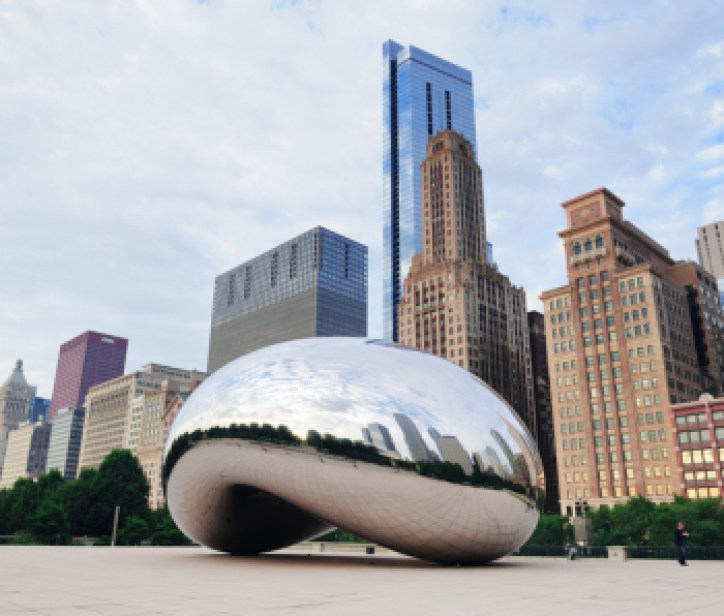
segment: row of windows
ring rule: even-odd
[[[712,449],[707,449],[685,450],[681,452],[682,462],[685,466],[692,465],[710,463],[714,463],[714,454]],[[720,461],[724,461],[724,448],[719,450]]]
[[[575,283],[576,289],[583,289],[586,287],[586,283],[590,286],[596,286],[599,282],[599,277],[601,283],[605,283],[609,281],[609,273],[606,271],[602,271],[598,276],[595,274],[588,275],[587,277],[581,277],[576,279]]]
[[[679,444],[691,444],[695,445],[701,443],[707,443],[711,442],[711,432],[707,429],[700,429],[702,430],[683,431],[678,433]],[[724,427],[715,428],[715,440],[719,442],[724,442]]]
[[[720,498],[720,488],[711,486],[713,487],[705,487],[687,488],[686,493],[688,498],[693,499],[700,498],[698,499],[716,498]]]
[[[687,481],[708,481],[717,480],[717,475],[716,470],[704,470],[688,471],[684,473],[684,479]]]
[[[596,248],[604,248],[604,239],[602,235],[598,234],[593,238],[586,238],[582,243],[579,241],[575,241],[572,245],[572,251],[574,255],[580,255],[584,251],[589,252]]]
[[[701,413],[676,416],[676,424],[679,426],[687,425],[704,424],[708,423],[706,413]],[[712,417],[713,421],[724,421],[724,410],[717,410],[712,413]]]
[[[640,276],[638,277],[619,281],[619,290],[622,291],[628,290],[632,290],[636,288],[640,288],[644,286],[644,278]]]
[[[559,298],[555,300],[549,300],[549,311],[553,311],[554,309],[558,309],[570,306],[570,296],[564,296],[563,298]],[[560,314],[559,317],[560,319]]]

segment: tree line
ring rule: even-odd
[[[12,488],[0,490],[0,535],[13,535],[12,541],[20,543],[70,544],[73,537],[95,537],[98,544],[110,544],[115,506],[119,507],[118,531],[116,541],[117,545],[136,545],[149,542],[154,545],[182,545],[190,543],[176,526],[166,508],[151,511],[147,501],[149,486],[140,464],[129,450],[115,450],[108,455],[98,469],[83,469],[76,480],[65,480],[56,469],[42,475],[36,480],[22,478],[17,480]]]
[[[689,546],[724,546],[724,510],[720,499],[691,500],[685,497],[675,496],[673,502],[656,504],[640,496],[612,507],[603,505],[584,514],[592,521],[593,537],[589,544],[597,546],[619,545],[632,546],[669,546],[673,544],[673,533],[677,522],[681,521],[685,523],[690,534]],[[568,517],[559,515],[542,515],[537,528],[526,545],[531,546],[556,545],[566,545],[574,542],[573,528]]]

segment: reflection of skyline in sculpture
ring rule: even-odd
[[[388,452],[397,452],[391,435],[387,427],[380,423],[371,423],[362,429],[363,436],[366,443],[374,446],[380,450]]]
[[[491,435],[501,448],[505,457],[510,465],[512,472],[512,479],[524,483],[528,476],[525,472],[524,467],[520,459],[512,450],[501,434],[496,429],[491,429]]]
[[[457,437],[451,436],[440,436],[434,440],[440,452],[442,459],[449,462],[459,464],[462,468],[466,475],[471,475],[473,471],[473,467],[470,458]]]
[[[499,477],[503,478],[507,478],[511,475],[505,468],[497,453],[490,445],[485,448],[485,455],[489,461],[489,467],[491,467]]]
[[[522,467],[525,474],[523,478],[523,482],[534,481],[537,477],[540,485],[544,485],[545,481],[543,471],[543,467],[539,457],[538,463],[529,452],[531,445],[535,445],[532,438],[527,432],[522,432],[514,427],[507,419],[502,419],[508,429],[508,433],[513,440],[518,446],[520,450],[516,457]]]
[[[412,420],[403,413],[395,413],[394,417],[401,429],[406,443],[409,450],[410,456],[413,461],[429,461],[434,459],[426,445],[421,434]]]

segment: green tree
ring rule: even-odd
[[[64,482],[58,493],[58,499],[65,509],[69,519],[71,532],[74,536],[89,535],[95,535],[95,529],[91,514],[91,509],[96,500],[96,480],[98,473],[98,469],[84,468],[76,480]],[[102,531],[106,533],[110,532],[110,527]]]
[[[118,530],[117,537],[117,544],[127,546],[138,545],[149,538],[149,526],[147,521],[137,515],[131,515],[126,518],[122,527]]]
[[[191,541],[178,529],[169,512],[167,507],[163,507],[153,511],[153,518],[154,528],[151,537],[151,543],[154,545],[168,546],[173,545],[190,545]]]
[[[94,479],[91,491],[95,501],[89,507],[88,534],[99,535],[111,533],[115,507],[120,506],[118,526],[122,529],[128,517],[135,515],[146,520],[150,517],[147,502],[149,486],[140,464],[129,450],[114,450],[104,459]]]
[[[613,525],[610,506],[606,505],[602,505],[598,508],[589,512],[589,517],[592,519],[593,531],[592,545],[611,545],[611,532]]]
[[[560,515],[544,515],[540,517],[539,522],[533,534],[527,543],[531,545],[565,545],[573,540],[573,535],[572,528],[567,517]]]
[[[29,523],[27,529],[35,541],[44,544],[66,545],[70,543],[70,527],[66,513],[62,506],[60,505],[51,498],[47,498],[40,505],[37,512],[29,517]]]
[[[34,514],[38,507],[39,501],[37,485],[32,479],[24,478],[20,478],[15,483],[7,495],[7,507],[6,512],[7,518],[5,522],[6,532],[11,533],[15,533],[26,529],[30,516]]]

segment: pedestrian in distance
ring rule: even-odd
[[[687,544],[689,536],[689,532],[687,531],[683,522],[678,522],[678,523],[674,532],[674,538],[678,551],[678,561],[680,565],[687,566],[686,558]]]

